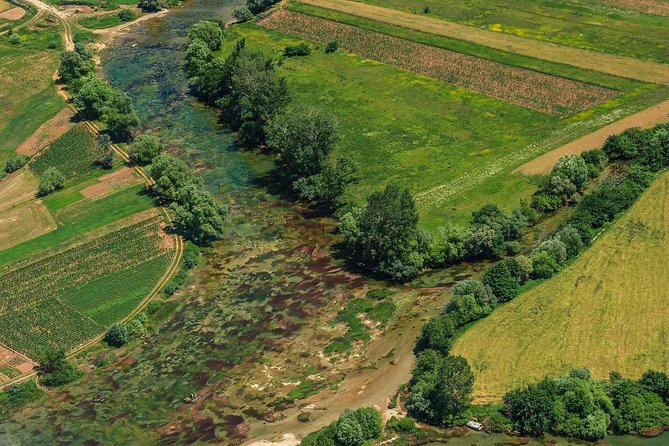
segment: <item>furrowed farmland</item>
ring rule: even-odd
[[[324,44],[336,40],[345,49],[353,53],[408,70],[417,74],[437,79],[525,107],[542,112],[564,116],[593,107],[614,98],[619,92],[593,85],[501,64],[492,61],[409,41],[343,24],[285,10],[281,10],[260,21],[260,25],[283,33],[295,35]]]

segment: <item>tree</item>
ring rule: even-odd
[[[150,135],[139,135],[129,147],[128,153],[131,160],[138,164],[147,164],[152,162],[154,158],[160,154],[163,151],[164,147],[157,137]]]
[[[557,389],[555,383],[551,380],[546,378],[538,383],[519,389],[515,389],[510,391],[505,395],[503,400],[506,413],[513,423],[515,428],[522,433],[534,436],[538,436],[551,430],[555,422],[557,415]]]
[[[418,224],[418,214],[413,197],[408,189],[403,189],[391,182],[382,192],[375,192],[368,198],[366,207],[362,210],[356,223],[357,231],[357,237],[347,241],[351,250],[351,255],[356,262],[369,270],[389,277],[395,280],[405,280],[418,274],[422,265],[422,259],[417,248]]]
[[[428,398],[430,399],[435,415],[436,419],[441,425],[448,426],[453,425],[462,415],[471,401],[471,395],[473,390],[474,376],[466,359],[460,356],[449,356],[444,357],[438,370],[438,381],[433,391]]]
[[[347,408],[340,416],[338,420],[335,436],[337,443],[342,446],[361,446],[365,440],[361,426],[354,412]]]
[[[233,16],[237,21],[241,22],[245,22],[250,20],[253,19],[254,15],[251,11],[247,6],[244,6],[236,8],[233,11]]]
[[[560,241],[564,244],[567,257],[570,258],[575,257],[583,248],[583,242],[581,236],[578,231],[573,226],[567,225],[561,229],[557,232],[555,238],[559,238]]]
[[[275,116],[270,122],[267,129],[267,146],[280,156],[281,163],[288,175],[299,177],[306,177],[320,173],[324,168],[328,155],[335,147],[339,139],[336,122],[333,117],[316,107],[299,106],[290,109]]]
[[[419,337],[414,348],[414,353],[417,354],[428,349],[437,351],[443,354],[448,354],[451,346],[451,339],[455,332],[456,327],[454,323],[453,318],[447,315],[441,315],[432,318],[423,326]]]
[[[123,21],[126,22],[133,21],[136,17],[135,13],[130,9],[122,9],[122,10],[118,12],[117,16]]]
[[[585,186],[589,178],[589,171],[584,159],[579,155],[569,155],[559,159],[553,168],[551,175],[563,175],[575,186],[578,191],[582,190]]]
[[[80,376],[80,372],[70,363],[66,359],[64,350],[51,350],[42,354],[36,369],[40,379],[40,383],[46,386],[58,386],[66,384],[75,380]]]
[[[666,373],[652,370],[648,370],[643,374],[639,380],[639,383],[647,389],[661,397],[665,404],[669,404],[669,378]]]
[[[191,41],[195,41],[197,39],[201,40],[207,44],[208,48],[212,51],[216,51],[221,48],[223,40],[223,33],[221,28],[217,23],[204,20],[196,23],[192,26],[188,33],[188,35]]]
[[[74,97],[73,101],[75,105],[84,116],[89,119],[97,119],[101,117],[105,110],[106,104],[110,102],[113,94],[113,88],[98,76],[93,76],[84,83]]]
[[[105,335],[104,340],[109,346],[118,348],[126,344],[128,340],[128,332],[126,327],[122,324],[114,324],[108,331]]]
[[[120,141],[128,141],[132,139],[132,133],[139,125],[139,119],[132,105],[131,99],[125,93],[115,90],[107,104],[105,104],[101,118],[102,122],[107,126],[107,130],[113,140]]]
[[[555,259],[547,251],[540,251],[532,255],[531,259],[532,261],[532,278],[546,279],[549,278],[558,271],[560,268]]]
[[[40,176],[40,178],[37,195],[41,197],[49,194],[58,189],[61,189],[63,186],[66,178],[61,171],[54,167],[48,167]]]
[[[197,184],[186,164],[181,160],[170,156],[166,154],[160,154],[153,159],[150,171],[155,183],[152,187],[152,191],[168,203],[176,201],[183,202],[183,192],[186,185]]]
[[[22,168],[30,159],[30,157],[25,155],[15,155],[7,159],[4,167],[4,171],[8,174],[16,171]]]
[[[103,168],[108,169],[112,167],[114,152],[112,148],[112,144],[111,139],[108,134],[101,134],[98,138],[92,150],[92,155],[93,163],[98,165]]]
[[[660,396],[646,389],[642,384],[626,379],[619,379],[611,382],[609,392],[615,409],[611,418],[611,429],[618,434],[635,433],[645,429],[669,424],[669,408],[662,400]]]
[[[85,77],[94,72],[95,67],[95,63],[89,53],[81,46],[73,51],[64,51],[61,55],[61,61],[59,69],[59,75],[62,81],[66,83],[70,83],[75,80]]]
[[[184,187],[180,191],[180,202],[175,202],[170,205],[170,209],[174,216],[174,224],[185,236],[197,244],[206,244],[212,241],[222,238],[224,227],[224,219],[227,213],[224,207],[215,201],[211,195],[193,183]]]
[[[507,265],[505,262],[500,262],[486,270],[483,276],[483,284],[489,287],[499,302],[507,302],[515,297],[519,286],[518,278],[511,274]]]
[[[322,171],[318,174],[307,177],[300,178],[293,182],[293,188],[299,195],[302,198],[316,203],[328,212],[333,212],[341,206],[343,202],[343,195],[347,187],[351,184],[357,181],[357,169],[353,163],[345,158],[336,158],[335,160],[326,162]]]

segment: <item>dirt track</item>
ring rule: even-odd
[[[628,128],[633,127],[649,128],[663,122],[669,122],[669,100],[667,100],[601,128],[596,131],[568,143],[530,161],[514,170],[515,173],[521,173],[529,175],[544,174],[549,173],[557,161],[563,156],[573,154],[579,154],[585,151],[601,147],[610,135],[618,134]]]
[[[40,0],[25,0],[34,6],[40,11],[47,11],[53,15],[61,22],[63,26],[63,30],[62,37],[65,50],[74,50],[74,42],[73,42],[71,26],[67,17],[63,12],[56,7],[45,3]]]
[[[304,3],[361,17],[428,33],[472,42],[505,51],[618,76],[653,83],[669,85],[669,65],[635,59],[627,57],[597,52],[536,40],[519,37],[511,34],[496,32],[416,14],[347,0],[298,0]]]

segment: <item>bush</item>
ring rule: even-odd
[[[554,258],[546,251],[540,251],[532,256],[532,278],[543,279],[549,278],[558,271],[560,267]]]
[[[289,45],[284,48],[284,55],[287,57],[303,56],[307,56],[311,54],[311,49],[307,43],[301,43],[297,45]]]
[[[203,20],[198,22],[189,30],[188,35],[191,41],[191,42],[197,39],[201,40],[207,44],[208,48],[212,51],[216,51],[221,48],[223,40],[223,33],[221,27],[215,22]]]
[[[40,177],[37,195],[41,197],[49,194],[57,190],[62,188],[66,179],[64,175],[61,171],[54,167],[49,167],[44,171]]]
[[[124,22],[129,22],[135,20],[136,16],[136,14],[130,9],[122,9],[122,10],[118,12],[117,16]]]
[[[442,315],[431,318],[427,324],[423,325],[420,335],[416,343],[414,350],[416,354],[428,349],[437,351],[443,354],[448,354],[451,344],[451,339],[455,332],[456,325],[452,317],[447,315]]]
[[[506,302],[512,299],[516,296],[519,285],[517,277],[513,276],[509,270],[506,262],[500,262],[486,270],[483,276],[483,284],[490,287],[494,296],[496,297],[498,302]]]
[[[47,47],[49,49],[55,49],[57,46],[57,42],[53,40],[48,42]]]
[[[109,346],[117,348],[125,345],[128,341],[129,337],[127,328],[122,324],[114,324],[108,331],[105,335],[104,340]]]
[[[327,44],[325,48],[325,53],[329,54],[338,51],[340,45],[338,40],[335,40],[328,43]]]
[[[11,33],[9,37],[9,42],[14,45],[17,45],[21,43],[21,39],[19,35],[15,33]]]
[[[16,171],[23,167],[30,159],[30,157],[25,155],[14,155],[7,160],[4,167],[4,172],[8,173],[8,174]]]
[[[42,355],[37,368],[40,383],[45,386],[52,387],[63,385],[72,382],[81,376],[81,373],[70,363],[66,360],[64,350],[50,351]]]
[[[250,20],[253,19],[254,15],[251,11],[247,6],[243,6],[241,7],[235,8],[233,11],[233,17],[240,22],[245,22]]]
[[[416,425],[416,421],[410,417],[399,418],[394,416],[389,419],[387,423],[386,428],[391,431],[400,434],[416,434],[419,430]]]

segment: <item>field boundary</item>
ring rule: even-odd
[[[298,0],[299,2],[315,6],[427,33],[466,41],[509,52],[622,77],[657,84],[669,85],[669,65],[606,53],[597,52],[543,41],[525,38],[506,33],[497,32],[422,15],[413,14],[398,10],[347,0]]]

